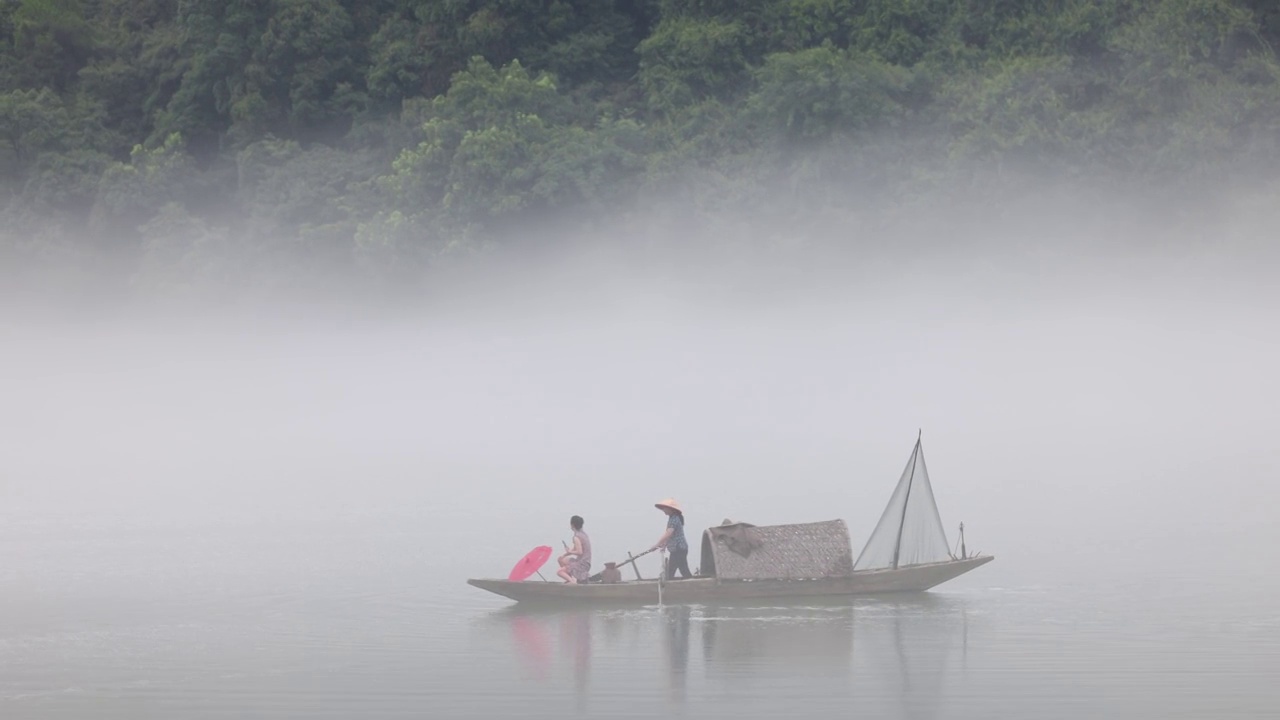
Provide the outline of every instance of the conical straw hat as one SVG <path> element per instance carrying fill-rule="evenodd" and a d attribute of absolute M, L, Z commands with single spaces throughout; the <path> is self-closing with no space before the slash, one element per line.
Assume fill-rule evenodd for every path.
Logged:
<path fill-rule="evenodd" d="M 655 504 L 655 507 L 659 509 L 668 508 L 682 513 L 682 509 L 679 503 L 674 498 L 667 498 Z"/>

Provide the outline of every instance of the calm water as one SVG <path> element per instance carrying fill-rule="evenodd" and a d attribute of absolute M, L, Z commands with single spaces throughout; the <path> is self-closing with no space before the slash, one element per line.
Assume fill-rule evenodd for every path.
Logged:
<path fill-rule="evenodd" d="M 836 715 L 853 711 L 886 718 L 1165 717 L 1270 717 L 1280 701 L 1280 617 L 1271 570 L 1248 575 L 1194 556 L 1096 556 L 1097 567 L 1061 575 L 1022 561 L 996 562 L 933 593 L 829 604 L 706 606 L 541 612 L 520 611 L 464 585 L 465 569 L 457 556 L 433 551 L 428 506 L 359 513 L 338 511 L 304 521 L 267 512 L 196 523 L 163 523 L 118 513 L 36 517 L 29 509 L 8 513 L 0 530 L 0 717 L 9 718 L 595 717 Z M 499 563 L 481 546 L 482 565 Z"/>

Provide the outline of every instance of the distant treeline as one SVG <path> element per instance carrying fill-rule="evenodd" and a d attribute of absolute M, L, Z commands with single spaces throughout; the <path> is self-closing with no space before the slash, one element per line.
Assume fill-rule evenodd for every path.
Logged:
<path fill-rule="evenodd" d="M 549 223 L 642 223 L 658 212 L 687 219 L 719 215 L 765 217 L 785 223 L 891 206 L 917 194 L 963 188 L 998 196 L 1031 178 L 1051 177 L 1121 187 L 1201 183 L 1274 166 L 1280 158 L 1280 2 L 1257 0 L 0 0 L 0 240 L 10 264 L 42 257 L 124 258 L 136 283 L 162 284 L 233 278 L 251 268 L 343 268 L 411 277 L 436 259 Z"/>

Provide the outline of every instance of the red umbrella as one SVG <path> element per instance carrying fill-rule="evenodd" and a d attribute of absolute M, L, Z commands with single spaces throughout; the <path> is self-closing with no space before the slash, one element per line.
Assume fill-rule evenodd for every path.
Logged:
<path fill-rule="evenodd" d="M 545 564 L 552 554 L 552 548 L 548 546 L 540 546 L 527 553 L 514 567 L 508 577 L 508 581 L 522 581 L 534 574 Z"/>

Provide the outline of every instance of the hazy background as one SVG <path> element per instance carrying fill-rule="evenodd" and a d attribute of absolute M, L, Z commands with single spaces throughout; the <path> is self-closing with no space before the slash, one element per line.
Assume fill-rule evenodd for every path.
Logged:
<path fill-rule="evenodd" d="M 694 673 L 674 707 L 751 716 L 781 711 L 750 693 L 795 691 L 816 709 L 845 697 L 918 699 L 898 716 L 974 717 L 1076 711 L 1259 716 L 1278 699 L 1266 676 L 1280 655 L 1275 514 L 1280 348 L 1271 254 L 1272 228 L 1219 227 L 1179 252 L 1149 250 L 1016 252 L 1016 229 L 988 252 L 886 252 L 863 263 L 842 257 L 708 264 L 654 253 L 644 262 L 584 251 L 492 261 L 429 300 L 391 306 L 305 301 L 220 308 L 210 305 L 7 306 L 0 327 L 0 650 L 5 717 L 142 717 L 392 715 L 439 711 L 464 716 L 637 710 L 659 697 L 629 684 L 668 627 L 698 634 L 733 625 L 698 608 L 682 621 L 655 611 L 555 617 L 493 615 L 506 602 L 464 585 L 466 577 L 502 576 L 527 549 L 568 539 L 568 515 L 584 515 L 599 563 L 648 548 L 663 528 L 652 502 L 675 495 L 695 529 L 729 518 L 761 524 L 846 518 L 857 550 L 871 531 L 921 428 L 937 501 L 951 540 L 964 520 L 969 548 L 995 554 L 997 561 L 921 600 L 784 614 L 784 631 L 753 614 L 747 644 L 791 638 L 806 675 L 758 668 L 771 651 L 733 655 L 726 686 Z M 893 646 L 907 675 L 932 661 L 929 646 L 976 619 L 974 676 L 903 688 L 874 680 Z M 552 678 L 526 682 L 516 651 L 545 634 L 547 667 L 568 661 L 574 627 L 598 628 L 589 660 L 595 691 Z M 849 629 L 853 651 L 817 649 L 825 627 Z"/>

